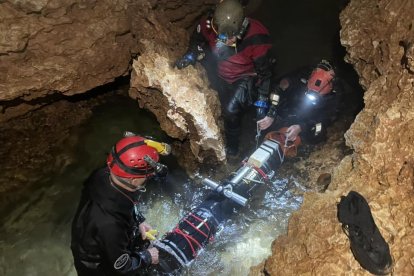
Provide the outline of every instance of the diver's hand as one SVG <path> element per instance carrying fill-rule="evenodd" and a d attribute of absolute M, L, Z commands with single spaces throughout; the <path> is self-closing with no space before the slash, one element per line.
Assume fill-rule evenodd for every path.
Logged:
<path fill-rule="evenodd" d="M 290 141 L 295 141 L 297 137 L 302 130 L 300 126 L 301 125 L 293 125 L 289 127 L 286 132 L 286 139 Z"/>
<path fill-rule="evenodd" d="M 267 116 L 264 117 L 264 118 L 258 121 L 257 120 L 258 127 L 259 125 L 260 130 L 264 130 L 271 126 L 274 121 L 274 118 Z"/>
<path fill-rule="evenodd" d="M 140 225 L 139 223 L 139 231 L 143 240 L 146 240 L 147 239 L 146 232 L 152 229 L 152 228 L 148 223 L 144 222 L 143 221 Z"/>
<path fill-rule="evenodd" d="M 158 264 L 159 262 L 159 252 L 157 248 L 156 247 L 152 247 L 146 250 L 150 253 L 151 257 L 151 264 Z"/>
<path fill-rule="evenodd" d="M 189 66 L 190 65 L 194 65 L 196 62 L 196 58 L 195 54 L 194 54 L 190 52 L 187 53 L 175 62 L 175 66 L 179 69 L 182 69 Z"/>

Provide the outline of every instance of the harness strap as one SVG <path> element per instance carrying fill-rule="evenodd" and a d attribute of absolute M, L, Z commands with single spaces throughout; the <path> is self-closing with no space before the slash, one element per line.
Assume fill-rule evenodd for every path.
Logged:
<path fill-rule="evenodd" d="M 250 164 L 254 170 L 258 172 L 262 177 L 265 181 L 269 181 L 268 177 L 264 172 L 263 170 L 258 167 L 254 165 L 252 165 Z"/>
<path fill-rule="evenodd" d="M 173 232 L 180 235 L 184 237 L 184 238 L 187 242 L 189 245 L 192 252 L 194 258 L 195 258 L 197 254 L 194 248 L 193 243 L 195 243 L 198 248 L 200 248 L 202 247 L 200 243 L 192 237 L 189 235 L 185 233 L 180 229 L 179 228 L 175 228 Z"/>
<path fill-rule="evenodd" d="M 108 165 L 112 168 L 115 164 L 116 163 L 121 169 L 130 174 L 139 175 L 144 175 L 149 174 L 154 172 L 154 168 L 150 167 L 152 166 L 147 166 L 147 168 L 143 169 L 138 168 L 134 167 L 128 166 L 125 164 L 123 162 L 120 158 L 121 155 L 127 151 L 132 148 L 141 146 L 145 144 L 143 140 L 138 142 L 132 143 L 128 145 L 123 148 L 118 152 L 116 151 L 116 147 L 114 146 L 111 151 L 111 154 L 113 158 L 112 162 Z"/>
<path fill-rule="evenodd" d="M 210 231 L 210 227 L 209 226 L 206 222 L 207 221 L 203 220 L 192 213 L 190 213 L 191 216 L 197 220 L 203 223 L 203 225 L 205 225 L 208 230 L 209 231 Z"/>
<path fill-rule="evenodd" d="M 184 221 L 192 227 L 194 228 L 192 229 L 194 229 L 201 234 L 206 238 L 208 238 L 208 235 L 202 231 L 189 221 L 186 219 L 182 220 Z"/>

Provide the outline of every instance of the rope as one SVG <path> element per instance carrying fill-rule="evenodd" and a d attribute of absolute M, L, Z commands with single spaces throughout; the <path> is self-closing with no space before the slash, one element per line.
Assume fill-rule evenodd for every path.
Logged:
<path fill-rule="evenodd" d="M 261 130 L 258 122 L 256 125 L 256 134 L 255 138 L 256 142 L 256 149 L 258 148 L 259 144 L 259 142 L 261 134 Z"/>
<path fill-rule="evenodd" d="M 138 201 L 131 200 L 133 199 L 127 195 L 127 194 L 123 192 L 114 185 L 112 180 L 110 175 L 109 177 L 110 185 L 116 190 L 120 193 L 124 195 L 127 199 L 133 203 L 133 205 L 137 205 L 138 203 Z"/>
<path fill-rule="evenodd" d="M 211 233 L 210 227 L 205 220 L 203 220 L 200 218 L 196 216 L 192 213 L 190 213 L 191 216 L 197 220 L 203 223 L 201 224 L 204 225 L 207 229 L 209 234 L 210 233 Z M 208 238 L 210 242 L 214 240 L 214 235 L 211 235 L 209 238 L 208 236 L 205 238 Z"/>
<path fill-rule="evenodd" d="M 210 232 L 210 228 L 206 222 L 207 221 L 203 220 L 200 218 L 196 216 L 192 213 L 190 213 L 191 216 L 200 222 L 204 223 L 202 224 L 205 225 L 208 231 Z"/>
<path fill-rule="evenodd" d="M 173 232 L 180 235 L 184 237 L 184 238 L 187 242 L 189 245 L 192 252 L 194 259 L 197 255 L 192 243 L 193 242 L 198 246 L 196 247 L 201 248 L 202 247 L 200 243 L 192 237 L 189 235 L 185 233 L 181 230 L 179 228 L 175 228 Z"/>
<path fill-rule="evenodd" d="M 186 219 L 183 220 L 192 227 L 194 228 L 192 229 L 194 229 L 201 234 L 206 238 L 208 238 L 208 235 L 207 234 L 203 232 L 194 225 L 189 221 Z"/>
<path fill-rule="evenodd" d="M 187 242 L 189 245 L 192 252 L 194 258 L 197 255 L 196 250 L 193 245 L 194 243 L 198 248 L 202 248 L 202 245 L 194 238 L 190 235 L 184 232 L 177 226 L 172 232 L 182 236 Z M 209 238 L 208 234 L 207 234 L 202 231 L 191 222 L 185 218 L 181 221 L 185 222 L 203 236 L 207 239 L 209 239 Z M 203 223 L 207 229 L 210 234 L 210 228 L 206 222 L 192 213 L 188 214 L 198 221 Z"/>
<path fill-rule="evenodd" d="M 262 178 L 264 181 L 265 182 L 269 181 L 268 176 L 264 173 L 265 172 L 256 166 L 252 165 L 252 168 L 258 172 L 262 177 Z"/>

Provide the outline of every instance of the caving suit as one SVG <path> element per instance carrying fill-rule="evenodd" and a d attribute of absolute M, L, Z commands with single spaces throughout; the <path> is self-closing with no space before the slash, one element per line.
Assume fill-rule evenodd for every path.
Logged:
<path fill-rule="evenodd" d="M 142 240 L 138 230 L 138 225 L 146 220 L 138 210 L 135 201 L 137 197 L 136 193 L 132 193 L 113 186 L 109 180 L 110 176 L 109 169 L 105 167 L 94 172 L 87 180 L 83 189 L 81 199 L 77 211 L 72 223 L 72 234 L 71 247 L 75 265 L 78 275 L 136 275 L 151 264 L 151 256 L 149 252 L 138 247 Z M 126 194 L 130 199 L 125 196 Z"/>
<path fill-rule="evenodd" d="M 300 125 L 302 130 L 300 135 L 307 143 L 317 143 L 326 139 L 326 129 L 338 116 L 341 91 L 342 90 L 336 79 L 333 83 L 334 89 L 329 94 L 322 96 L 316 104 L 309 102 L 305 96 L 307 88 L 306 81 L 312 71 L 312 67 L 306 67 L 282 77 L 288 80 L 290 85 L 287 90 L 284 91 L 277 87 L 278 81 L 271 88 L 272 92 L 276 92 L 280 96 L 280 100 L 279 104 L 276 108 L 276 119 L 275 123 L 270 130 L 276 130 L 282 127 L 287 127 L 296 124 Z"/>
<path fill-rule="evenodd" d="M 272 47 L 268 30 L 258 21 L 250 18 L 247 19 L 249 23 L 245 31 L 237 42 L 235 46 L 227 46 L 223 43 L 217 40 L 217 35 L 211 26 L 211 17 L 203 18 L 191 38 L 189 52 L 196 53 L 197 56 L 206 55 L 204 63 L 211 82 L 218 91 L 224 115 L 226 136 L 228 147 L 238 148 L 239 137 L 240 135 L 241 113 L 244 111 L 259 99 L 264 101 L 268 100 L 270 84 L 270 80 L 273 62 L 270 56 L 270 51 Z M 219 77 L 218 79 L 214 80 L 214 73 Z M 215 70 L 213 74 L 209 70 Z M 266 113 L 259 116 L 264 117 Z M 261 109 L 262 114 L 265 109 Z"/>

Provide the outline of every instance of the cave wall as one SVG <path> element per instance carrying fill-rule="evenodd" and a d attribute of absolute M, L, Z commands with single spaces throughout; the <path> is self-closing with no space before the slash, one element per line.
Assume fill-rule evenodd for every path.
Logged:
<path fill-rule="evenodd" d="M 50 1 L 21 1 L 9 0 L 0 3 L 0 82 L 0 100 L 2 106 L 0 122 L 25 113 L 40 106 L 44 105 L 47 100 L 38 100 L 52 94 L 57 94 L 71 95 L 85 92 L 101 85 L 111 82 L 117 77 L 128 74 L 128 67 L 134 47 L 127 13 L 128 1 L 124 0 L 114 1 L 105 0 L 101 1 L 88 0 L 82 1 L 71 0 L 59 1 L 54 0 Z"/>
<path fill-rule="evenodd" d="M 341 195 L 345 195 L 352 189 L 364 195 L 369 204 L 376 223 L 385 239 L 389 244 L 394 261 L 394 275 L 414 275 L 414 232 L 413 228 L 414 208 L 413 200 L 414 178 L 414 72 L 413 68 L 414 12 L 414 2 L 401 0 L 374 1 L 370 0 L 355 0 L 350 2 L 341 14 L 341 42 L 347 49 L 346 61 L 352 64 L 360 76 L 360 82 L 365 90 L 364 98 L 365 108 L 359 113 L 351 127 L 345 135 L 347 145 L 353 150 L 352 154 L 345 157 L 334 171 L 332 182 L 325 193 L 306 193 L 302 208 L 291 217 L 287 233 L 272 243 L 272 255 L 264 262 L 251 270 L 251 275 L 344 275 L 371 275 L 366 270 L 362 269 L 351 253 L 349 242 L 337 219 L 337 205 Z"/>
<path fill-rule="evenodd" d="M 170 136 L 182 141 L 175 144 L 175 154 L 179 156 L 180 163 L 190 171 L 196 169 L 196 164 L 203 163 L 214 164 L 224 162 L 225 156 L 219 116 L 221 112 L 217 92 L 211 89 L 203 68 L 200 64 L 180 70 L 174 67 L 174 61 L 183 55 L 188 48 L 189 34 L 194 28 L 195 17 L 203 14 L 215 1 L 194 2 L 182 4 L 171 1 L 163 1 L 147 2 L 143 1 L 135 4 L 139 7 L 130 10 L 141 10 L 141 16 L 131 16 L 132 33 L 139 34 L 138 44 L 141 51 L 138 56 L 134 59 L 132 67 L 130 95 L 138 101 L 141 107 L 148 109 L 156 115 L 162 129 L 166 131 Z M 186 25 L 192 26 L 187 31 Z"/>
<path fill-rule="evenodd" d="M 215 1 L 166 1 L 91 0 L 77 1 L 8 0 L 0 2 L 0 82 L 1 122 L 46 104 L 48 95 L 59 94 L 70 95 L 82 93 L 132 72 L 130 95 L 155 114 L 166 132 L 175 138 L 183 140 L 183 148 L 190 149 L 192 154 L 200 154 L 197 160 L 204 161 L 215 154 L 217 160 L 223 159 L 219 126 L 213 125 L 209 133 L 203 125 L 215 120 L 218 113 L 217 99 L 208 87 L 199 67 L 191 67 L 181 71 L 173 70 L 170 63 L 185 51 L 189 30 L 199 15 Z M 327 275 L 349 273 L 355 275 L 367 274 L 352 257 L 348 240 L 342 231 L 336 217 L 336 205 L 340 197 L 355 189 L 366 197 L 371 207 L 376 222 L 391 249 L 395 262 L 395 275 L 414 275 L 413 217 L 414 159 L 414 111 L 413 107 L 414 89 L 414 35 L 413 31 L 414 3 L 409 0 L 352 0 L 341 15 L 341 41 L 348 51 L 346 60 L 353 64 L 360 77 L 360 83 L 365 89 L 365 107 L 346 134 L 347 145 L 355 151 L 343 160 L 334 172 L 331 184 L 324 193 L 307 193 L 301 210 L 292 216 L 287 234 L 276 240 L 272 246 L 273 255 L 253 272 L 274 275 L 293 275 L 304 274 Z M 158 108 L 161 101 L 163 108 Z"/>
<path fill-rule="evenodd" d="M 138 100 L 140 106 L 149 110 L 155 114 L 162 128 L 169 136 L 179 139 L 174 148 L 176 153 L 181 155 L 180 160 L 189 160 L 181 162 L 185 167 L 196 162 L 221 162 L 225 160 L 222 135 L 217 119 L 220 114 L 220 106 L 215 92 L 209 89 L 201 68 L 193 68 L 179 72 L 170 66 L 174 60 L 185 52 L 188 42 L 188 32 L 201 14 L 217 2 L 216 0 L 202 1 L 181 0 L 177 1 L 129 0 L 105 1 L 87 0 L 80 1 L 72 0 L 57 1 L 31 0 L 7 0 L 0 3 L 0 123 L 39 109 L 55 101 L 56 96 L 68 96 L 87 92 L 94 88 L 113 82 L 117 77 L 132 75 L 130 96 Z"/>

